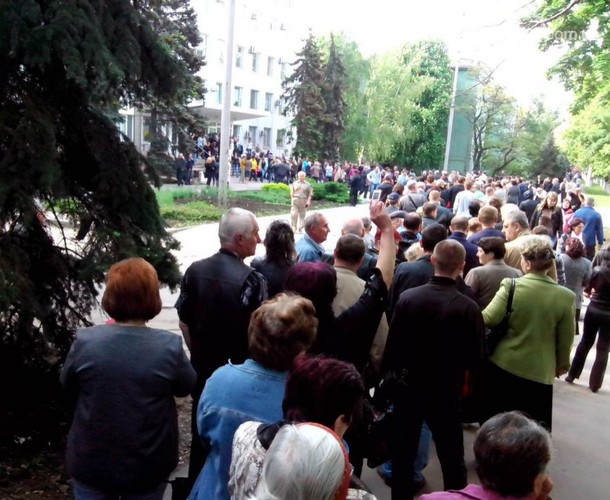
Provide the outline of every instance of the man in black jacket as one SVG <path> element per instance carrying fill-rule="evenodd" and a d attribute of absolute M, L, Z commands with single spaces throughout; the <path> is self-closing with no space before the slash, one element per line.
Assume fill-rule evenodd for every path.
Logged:
<path fill-rule="evenodd" d="M 394 410 L 400 427 L 397 432 L 392 455 L 393 472 L 392 483 L 392 500 L 412 499 L 415 492 L 411 481 L 422 425 L 425 420 L 432 432 L 443 473 L 444 489 L 462 489 L 467 483 L 460 409 L 460 391 L 466 371 L 478 364 L 484 332 L 484 323 L 478 304 L 458 291 L 456 281 L 464 266 L 465 250 L 457 241 L 446 240 L 437 244 L 431 257 L 435 272 L 429 283 L 406 291 L 400 295 L 391 323 L 382 366 L 383 372 L 396 374 L 400 381 L 400 389 L 394 394 Z"/>

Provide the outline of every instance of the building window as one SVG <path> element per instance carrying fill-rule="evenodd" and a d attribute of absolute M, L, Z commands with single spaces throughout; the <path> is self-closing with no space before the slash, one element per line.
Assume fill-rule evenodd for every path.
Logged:
<path fill-rule="evenodd" d="M 233 138 L 236 138 L 238 142 L 240 142 L 241 130 L 242 129 L 241 125 L 234 125 L 233 128 Z"/>
<path fill-rule="evenodd" d="M 253 51 L 251 52 L 252 58 L 252 71 L 254 72 L 258 72 L 259 56 L 259 54 Z"/>
<path fill-rule="evenodd" d="M 253 109 L 257 109 L 258 94 L 259 94 L 258 90 L 251 90 L 250 99 L 250 108 Z"/>
<path fill-rule="evenodd" d="M 269 93 L 266 93 L 265 96 L 265 108 L 264 106 L 265 111 L 269 111 L 269 113 L 272 109 L 273 98 L 273 94 Z"/>
<path fill-rule="evenodd" d="M 222 104 L 222 89 L 223 85 L 222 83 L 218 83 L 216 84 L 215 95 L 215 103 L 218 104 Z"/>
<path fill-rule="evenodd" d="M 243 91 L 242 87 L 236 87 L 238 86 L 234 87 L 234 96 L 233 101 L 234 106 L 242 107 L 242 92 Z"/>
<path fill-rule="evenodd" d="M 278 129 L 276 135 L 276 146 L 279 147 L 283 147 L 284 145 L 285 131 L 285 129 Z"/>
<path fill-rule="evenodd" d="M 200 33 L 201 41 L 200 45 L 197 47 L 196 52 L 197 56 L 202 58 L 207 56 L 207 51 L 208 37 L 206 34 Z"/>
<path fill-rule="evenodd" d="M 237 48 L 235 65 L 239 68 L 243 68 L 243 60 L 245 51 L 244 47 L 238 46 Z"/>
<path fill-rule="evenodd" d="M 271 57 L 268 57 L 267 60 L 267 76 L 273 77 L 273 67 L 275 62 L 275 58 Z"/>
<path fill-rule="evenodd" d="M 257 127 L 255 126 L 249 126 L 248 131 L 248 142 L 250 142 L 254 145 L 256 144 L 257 136 L 256 138 L 257 132 Z"/>
<path fill-rule="evenodd" d="M 280 66 L 280 77 L 283 79 L 287 78 L 286 77 L 286 67 L 285 69 L 286 64 L 284 63 L 283 62 Z"/>
<path fill-rule="evenodd" d="M 263 147 L 269 149 L 271 146 L 271 135 L 272 131 L 271 128 L 264 128 L 263 143 Z"/>

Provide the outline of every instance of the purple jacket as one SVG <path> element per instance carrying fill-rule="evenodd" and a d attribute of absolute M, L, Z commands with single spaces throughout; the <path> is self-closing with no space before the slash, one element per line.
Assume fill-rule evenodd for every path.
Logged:
<path fill-rule="evenodd" d="M 497 493 L 484 489 L 481 485 L 471 484 L 459 491 L 453 490 L 432 493 L 419 496 L 420 500 L 462 500 L 466 499 L 479 500 L 527 500 L 527 497 L 504 497 Z"/>

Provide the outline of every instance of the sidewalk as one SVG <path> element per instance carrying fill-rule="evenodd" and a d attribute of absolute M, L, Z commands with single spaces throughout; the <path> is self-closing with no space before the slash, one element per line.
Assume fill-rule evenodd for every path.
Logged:
<path fill-rule="evenodd" d="M 608 380 L 596 395 L 591 393 L 586 384 L 595 353 L 593 348 L 580 380 L 572 386 L 561 380 L 555 380 L 554 405 L 553 440 L 555 455 L 551 463 L 550 473 L 556 487 L 551 495 L 554 500 L 571 500 L 578 498 L 593 500 L 604 500 L 610 497 L 610 478 L 608 474 L 608 451 L 610 447 L 610 429 L 606 416 L 610 408 L 610 386 Z M 217 224 L 213 223 L 177 231 L 174 236 L 183 246 L 175 253 L 183 272 L 193 261 L 210 256 L 218 250 Z M 368 214 L 368 205 L 362 203 L 355 207 L 345 207 L 322 210 L 330 224 L 331 232 L 324 245 L 327 250 L 332 251 L 339 236 L 342 223 L 349 218 Z M 150 322 L 150 326 L 165 329 L 179 334 L 177 314 L 173 307 L 179 291 L 172 293 L 165 287 L 161 292 L 163 308 L 159 316 Z M 430 462 L 424 472 L 427 482 L 423 492 L 442 490 L 442 475 L 436 455 L 432 452 Z M 390 500 L 390 491 L 373 470 L 364 466 L 363 479 L 372 489 L 379 500 Z M 469 482 L 477 482 L 472 445 L 476 429 L 465 429 L 464 436 Z M 258 219 L 262 238 L 271 221 L 278 219 L 289 219 L 289 213 L 278 216 L 262 217 Z M 602 212 L 605 225 L 610 227 L 610 210 Z M 257 256 L 264 253 L 263 245 L 257 247 Z M 574 343 L 575 348 L 581 337 L 577 337 Z"/>

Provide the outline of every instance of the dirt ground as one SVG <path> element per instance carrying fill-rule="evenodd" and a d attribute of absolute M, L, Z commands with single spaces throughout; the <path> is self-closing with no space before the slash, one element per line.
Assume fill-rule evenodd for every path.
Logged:
<path fill-rule="evenodd" d="M 72 498 L 69 480 L 64 464 L 65 440 L 57 444 L 48 443 L 45 447 L 34 447 L 25 442 L 21 443 L 17 442 L 10 446 L 0 446 L 0 500 L 67 500 Z M 186 398 L 177 398 L 176 402 L 178 414 L 179 439 L 179 465 L 188 462 L 191 437 L 190 421 L 191 405 L 191 400 L 190 396 Z"/>

